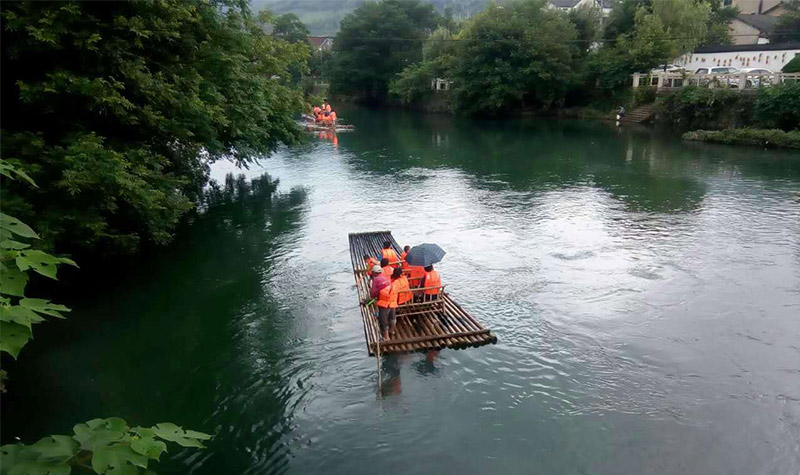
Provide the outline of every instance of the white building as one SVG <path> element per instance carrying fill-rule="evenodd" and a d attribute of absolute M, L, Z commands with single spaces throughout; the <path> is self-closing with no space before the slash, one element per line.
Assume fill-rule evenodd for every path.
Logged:
<path fill-rule="evenodd" d="M 603 17 L 607 17 L 611 11 L 611 0 L 550 0 L 550 6 L 561 10 L 568 11 L 576 8 L 585 7 L 593 7 L 601 9 Z"/>
<path fill-rule="evenodd" d="M 673 64 L 685 68 L 688 72 L 693 73 L 699 68 L 720 67 L 733 67 L 738 69 L 747 68 L 764 68 L 776 72 L 780 72 L 782 68 L 800 52 L 800 44 L 751 44 L 747 45 L 722 45 L 699 48 L 693 52 L 680 56 Z"/>

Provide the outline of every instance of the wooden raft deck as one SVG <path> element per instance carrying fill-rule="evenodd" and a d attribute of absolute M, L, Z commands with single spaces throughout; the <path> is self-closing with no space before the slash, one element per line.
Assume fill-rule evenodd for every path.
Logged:
<path fill-rule="evenodd" d="M 380 353 L 399 353 L 422 352 L 447 348 L 458 349 L 481 346 L 497 342 L 497 337 L 470 315 L 443 290 L 438 301 L 417 303 L 410 302 L 397 307 L 397 332 L 394 339 L 380 343 Z M 363 257 L 366 254 L 377 258 L 381 255 L 382 243 L 389 240 L 399 256 L 402 250 L 389 231 L 374 232 L 349 234 L 349 242 L 351 258 L 359 301 L 369 300 L 370 281 Z M 360 305 L 368 352 L 369 356 L 375 356 L 379 332 L 377 319 L 373 316 L 378 309 L 374 303 L 368 306 Z"/>

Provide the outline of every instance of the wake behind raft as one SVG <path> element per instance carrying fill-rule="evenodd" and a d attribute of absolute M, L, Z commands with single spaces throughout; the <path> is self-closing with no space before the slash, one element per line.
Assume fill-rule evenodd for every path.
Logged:
<path fill-rule="evenodd" d="M 369 357 L 377 354 L 423 352 L 451 348 L 456 350 L 496 343 L 498 338 L 455 302 L 443 289 L 437 301 L 421 302 L 410 302 L 397 306 L 396 338 L 386 341 L 379 341 L 379 330 L 377 320 L 374 316 L 377 311 L 375 303 L 360 306 Z M 397 254 L 401 255 L 401 249 L 388 230 L 378 232 L 356 233 L 349 234 L 350 253 L 359 301 L 369 300 L 370 278 L 363 255 L 381 256 L 382 243 L 389 241 Z"/>

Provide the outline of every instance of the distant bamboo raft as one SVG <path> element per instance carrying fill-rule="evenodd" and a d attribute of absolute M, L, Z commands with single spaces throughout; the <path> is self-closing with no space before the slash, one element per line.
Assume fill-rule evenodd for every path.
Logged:
<path fill-rule="evenodd" d="M 442 289 L 438 300 L 430 302 L 409 302 L 398 307 L 396 333 L 392 340 L 380 342 L 380 353 L 399 353 L 422 352 L 447 348 L 458 349 L 481 346 L 497 342 L 497 337 L 462 308 Z M 370 286 L 369 272 L 363 258 L 364 254 L 380 259 L 383 242 L 390 241 L 396 253 L 401 255 L 401 249 L 389 231 L 348 234 L 351 258 L 359 301 L 368 301 Z M 377 307 L 374 303 L 368 306 L 360 305 L 368 353 L 371 357 L 375 355 L 379 338 L 379 327 L 377 319 L 373 316 L 377 311 Z"/>

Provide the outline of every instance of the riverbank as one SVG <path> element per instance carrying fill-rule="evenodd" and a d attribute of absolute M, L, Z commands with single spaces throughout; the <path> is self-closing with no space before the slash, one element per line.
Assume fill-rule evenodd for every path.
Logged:
<path fill-rule="evenodd" d="M 753 129 L 746 128 L 742 129 L 729 129 L 717 131 L 702 130 L 698 130 L 685 133 L 682 137 L 684 140 L 738 145 L 759 146 L 765 148 L 785 148 L 800 149 L 800 131 L 792 131 L 788 132 L 777 129 Z"/>

